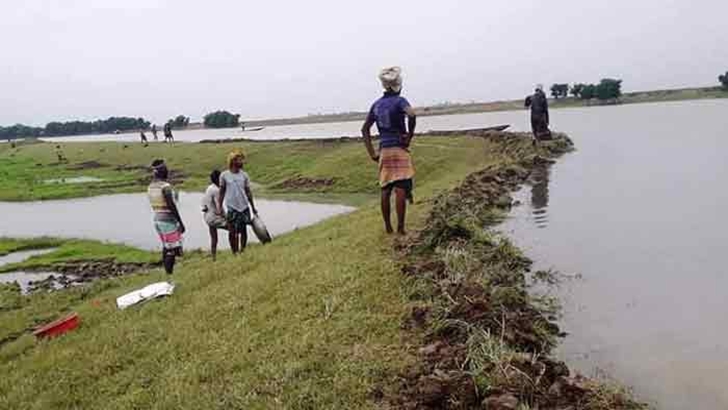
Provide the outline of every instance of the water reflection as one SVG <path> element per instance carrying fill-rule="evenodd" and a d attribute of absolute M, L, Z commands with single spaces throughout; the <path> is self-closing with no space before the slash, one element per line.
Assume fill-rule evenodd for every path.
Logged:
<path fill-rule="evenodd" d="M 550 171 L 550 164 L 544 163 L 540 163 L 535 166 L 529 179 L 529 183 L 531 186 L 531 199 L 532 217 L 535 223 L 538 228 L 545 228 L 548 224 L 549 181 Z"/>
<path fill-rule="evenodd" d="M 88 198 L 18 203 L 0 202 L 0 215 L 5 215 L 0 220 L 0 232 L 3 236 L 14 237 L 35 237 L 46 236 L 66 238 L 81 238 L 122 243 L 146 249 L 159 249 L 159 242 L 151 222 L 152 217 L 147 197 L 143 194 L 120 194 Z M 282 201 L 272 201 L 260 199 L 256 201 L 257 207 L 270 232 L 275 236 L 303 227 L 314 224 L 329 217 L 352 211 L 354 209 L 346 206 Z M 186 249 L 207 248 L 209 244 L 208 229 L 204 222 L 200 206 L 202 194 L 198 193 L 181 192 L 178 206 L 182 217 L 186 224 L 185 245 Z M 228 241 L 222 240 L 219 245 L 226 247 Z M 257 240 L 250 234 L 251 241 Z"/>

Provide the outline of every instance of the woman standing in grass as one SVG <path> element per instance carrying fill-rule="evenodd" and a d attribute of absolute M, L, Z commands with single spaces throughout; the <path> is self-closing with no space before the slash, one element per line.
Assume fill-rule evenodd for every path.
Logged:
<path fill-rule="evenodd" d="M 164 160 L 159 159 L 152 162 L 153 178 L 148 188 L 148 196 L 154 215 L 153 219 L 155 228 L 161 240 L 163 248 L 162 254 L 164 267 L 167 274 L 173 274 L 176 256 L 182 256 L 182 243 L 185 227 L 183 223 L 176 204 L 178 196 L 171 185 L 168 181 L 169 172 Z"/>
<path fill-rule="evenodd" d="M 250 180 L 247 173 L 243 169 L 245 155 L 239 150 L 233 150 L 228 156 L 228 169 L 220 175 L 220 190 L 218 200 L 218 215 L 223 215 L 223 202 L 226 208 L 230 244 L 233 254 L 243 251 L 247 244 L 247 226 L 252 222 L 251 209 L 253 214 L 257 214 L 250 186 Z"/>
<path fill-rule="evenodd" d="M 387 234 L 393 232 L 390 214 L 391 193 L 394 189 L 397 218 L 397 233 L 404 235 L 405 231 L 406 203 L 408 199 L 412 203 L 413 179 L 415 172 L 410 153 L 409 147 L 413 138 L 416 125 L 416 116 L 414 110 L 406 99 L 400 95 L 402 87 L 401 69 L 397 67 L 384 68 L 380 73 L 379 78 L 385 91 L 383 96 L 373 104 L 362 128 L 362 133 L 367 151 L 372 160 L 379 162 L 379 181 L 381 188 L 381 210 Z M 372 144 L 370 130 L 376 122 L 380 137 L 379 155 L 375 151 Z M 408 119 L 406 128 L 405 117 Z"/>

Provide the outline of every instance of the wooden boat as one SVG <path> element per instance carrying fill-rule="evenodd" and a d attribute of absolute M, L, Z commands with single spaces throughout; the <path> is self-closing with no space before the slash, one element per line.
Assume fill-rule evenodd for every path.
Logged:
<path fill-rule="evenodd" d="M 37 338 L 50 338 L 55 337 L 75 329 L 79 326 L 80 319 L 77 313 L 72 313 L 72 314 L 45 325 L 35 330 L 33 333 Z"/>
<path fill-rule="evenodd" d="M 251 132 L 263 130 L 266 127 L 262 127 L 263 126 L 259 127 L 243 128 L 242 127 L 242 131 L 245 132 Z"/>
<path fill-rule="evenodd" d="M 431 130 L 424 134 L 427 135 L 433 135 L 444 136 L 457 135 L 459 136 L 464 135 L 477 136 L 481 136 L 490 132 L 500 132 L 505 130 L 509 128 L 511 124 L 507 124 L 503 125 L 500 125 L 482 128 L 469 129 L 455 130 Z"/>

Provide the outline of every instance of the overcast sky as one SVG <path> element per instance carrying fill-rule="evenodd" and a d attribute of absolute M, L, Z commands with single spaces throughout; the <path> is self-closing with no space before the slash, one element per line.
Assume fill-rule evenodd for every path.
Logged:
<path fill-rule="evenodd" d="M 338 0 L 278 1 L 200 0 L 7 0 L 0 4 L 0 123 L 43 125 L 50 120 L 91 119 L 116 115 L 142 116 L 159 123 L 179 113 L 198 119 L 207 112 L 221 108 L 241 113 L 244 118 L 264 118 L 367 109 L 380 92 L 376 74 L 383 65 L 402 65 L 405 78 L 405 94 L 415 106 L 447 101 L 460 102 L 520 98 L 532 90 L 534 83 L 593 82 L 607 76 L 623 78 L 625 90 L 633 90 L 717 84 L 717 75 L 728 70 L 728 0 L 450 0 L 446 1 Z"/>

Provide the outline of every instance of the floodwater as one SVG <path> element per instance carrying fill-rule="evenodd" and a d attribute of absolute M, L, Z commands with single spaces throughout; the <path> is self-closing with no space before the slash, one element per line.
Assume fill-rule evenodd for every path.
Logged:
<path fill-rule="evenodd" d="M 531 183 L 516 195 L 523 205 L 514 208 L 510 219 L 499 229 L 510 234 L 540 268 L 553 268 L 565 274 L 578 274 L 582 277 L 565 282 L 559 291 L 564 305 L 563 329 L 569 333 L 559 351 L 562 358 L 586 375 L 606 375 L 633 387 L 638 398 L 656 404 L 659 409 L 728 409 L 728 327 L 723 326 L 728 309 L 728 278 L 725 258 L 728 253 L 728 224 L 722 219 L 728 206 L 728 189 L 723 188 L 728 178 L 728 100 L 636 105 L 552 111 L 552 126 L 571 135 L 578 151 L 562 158 L 553 167 L 538 170 Z"/>
<path fill-rule="evenodd" d="M 82 176 L 78 176 L 80 177 L 76 177 L 53 179 L 48 179 L 43 182 L 53 184 L 80 184 L 94 182 L 100 182 L 104 180 L 96 177 Z"/>
<path fill-rule="evenodd" d="M 120 194 L 77 199 L 18 203 L 0 202 L 0 233 L 7 237 L 34 237 L 43 236 L 90 239 L 122 243 L 146 249 L 160 249 L 160 244 L 153 227 L 151 210 L 145 194 Z M 316 223 L 332 216 L 352 211 L 354 208 L 345 206 L 283 201 L 273 201 L 258 199 L 256 205 L 260 216 L 273 236 L 281 234 Z M 179 205 L 180 213 L 187 229 L 184 242 L 187 249 L 209 248 L 208 226 L 204 223 L 200 205 L 202 194 L 181 192 Z M 227 243 L 225 231 L 220 231 L 220 247 L 226 249 Z M 249 230 L 249 241 L 255 242 L 254 234 Z"/>
<path fill-rule="evenodd" d="M 20 286 L 23 293 L 27 292 L 31 282 L 44 280 L 50 277 L 54 277 L 59 274 L 52 272 L 34 272 L 12 271 L 14 272 L 0 273 L 0 283 L 10 283 L 17 282 Z M 32 257 L 53 252 L 56 248 L 51 248 L 45 249 L 14 252 L 4 256 L 0 257 L 0 267 L 11 264 L 22 262 Z"/>

